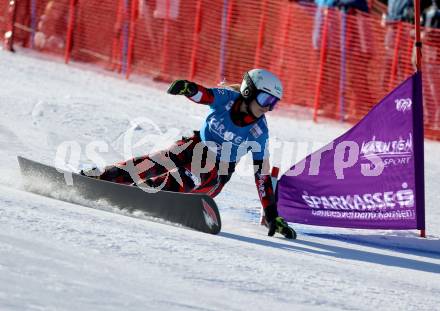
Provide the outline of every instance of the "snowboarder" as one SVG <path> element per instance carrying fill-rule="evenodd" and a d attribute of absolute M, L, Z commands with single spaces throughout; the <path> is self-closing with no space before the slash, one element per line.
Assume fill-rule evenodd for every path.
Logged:
<path fill-rule="evenodd" d="M 81 173 L 90 176 L 97 176 L 101 179 L 126 184 L 135 183 L 139 186 L 158 187 L 162 190 L 191 193 L 205 193 L 212 197 L 218 195 L 224 186 L 230 179 L 240 158 L 250 151 L 252 152 L 255 181 L 264 213 L 269 237 L 277 232 L 288 238 L 295 238 L 296 234 L 283 218 L 278 216 L 276 200 L 269 172 L 268 129 L 264 114 L 274 109 L 283 94 L 281 81 L 272 73 L 263 69 L 253 69 L 245 73 L 241 85 L 232 85 L 228 87 L 206 88 L 188 80 L 175 80 L 166 91 L 173 95 L 182 95 L 199 104 L 208 105 L 211 109 L 200 131 L 195 131 L 191 137 L 183 137 L 170 148 L 153 154 L 139 157 L 105 168 L 104 172 L 96 172 L 96 169 Z M 135 175 L 126 168 L 130 166 L 135 168 Z"/>

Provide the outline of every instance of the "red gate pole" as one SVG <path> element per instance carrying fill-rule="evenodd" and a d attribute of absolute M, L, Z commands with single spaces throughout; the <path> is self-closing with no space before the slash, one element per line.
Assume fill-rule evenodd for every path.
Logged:
<path fill-rule="evenodd" d="M 198 0 L 197 2 L 196 11 L 196 17 L 193 36 L 193 41 L 191 53 L 190 69 L 189 74 L 189 80 L 193 80 L 195 73 L 196 61 L 197 57 L 197 53 L 199 45 L 199 38 L 201 27 L 201 14 L 202 0 Z"/>
<path fill-rule="evenodd" d="M 69 7 L 69 13 L 67 29 L 66 41 L 65 54 L 65 63 L 68 64 L 70 60 L 70 56 L 72 44 L 72 39 L 74 26 L 75 10 L 76 4 L 76 0 L 70 0 Z"/>
<path fill-rule="evenodd" d="M 137 14 L 138 0 L 132 0 L 131 5 L 130 27 L 129 34 L 129 39 L 127 57 L 127 58 L 126 80 L 127 78 L 128 80 L 131 73 L 131 68 L 133 55 L 134 45 L 134 37 L 135 37 Z"/>
<path fill-rule="evenodd" d="M 321 40 L 320 55 L 320 66 L 318 74 L 317 84 L 315 94 L 315 98 L 313 118 L 314 122 L 317 122 L 317 115 L 319 107 L 319 103 L 323 76 L 327 44 L 328 21 L 328 10 L 327 7 L 324 11 L 324 21 L 323 32 Z"/>
<path fill-rule="evenodd" d="M 13 44 L 15 32 L 15 27 L 16 13 L 17 9 L 16 0 L 11 0 L 9 1 L 8 12 L 8 19 L 7 30 L 4 35 L 4 43 L 5 49 L 14 53 Z"/>
<path fill-rule="evenodd" d="M 415 16 L 415 36 L 416 56 L 416 67 L 418 72 L 422 71 L 421 70 L 421 58 L 422 56 L 421 51 L 422 45 L 421 41 L 420 22 L 420 0 L 414 0 Z"/>

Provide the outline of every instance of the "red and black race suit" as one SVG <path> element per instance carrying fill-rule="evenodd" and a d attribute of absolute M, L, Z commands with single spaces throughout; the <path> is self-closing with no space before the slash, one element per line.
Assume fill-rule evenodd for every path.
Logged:
<path fill-rule="evenodd" d="M 236 163 L 226 163 L 215 160 L 212 164 L 207 159 L 214 158 L 207 155 L 209 151 L 207 147 L 202 148 L 203 152 L 201 156 L 201 168 L 211 167 L 208 171 L 202 169 L 198 172 L 191 167 L 195 149 L 202 150 L 195 147 L 202 142 L 199 134 L 196 130 L 192 137 L 183 137 L 167 150 L 160 151 L 153 154 L 139 157 L 107 167 L 99 179 L 120 183 L 128 184 L 144 182 L 149 186 L 168 191 L 191 193 L 204 193 L 214 197 L 219 194 L 234 172 Z M 276 205 L 274 192 L 269 171 L 269 159 L 254 161 L 255 182 L 261 203 L 265 211 L 266 219 L 271 221 L 278 215 Z M 210 105 L 215 97 L 210 89 L 197 85 L 199 95 L 189 98 L 195 103 Z M 231 109 L 236 124 L 246 125 L 256 120 L 247 114 L 240 111 L 239 107 L 241 100 L 239 99 Z"/>

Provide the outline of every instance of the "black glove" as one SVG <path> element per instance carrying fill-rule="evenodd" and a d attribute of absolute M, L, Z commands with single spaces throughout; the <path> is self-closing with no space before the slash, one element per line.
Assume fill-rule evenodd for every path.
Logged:
<path fill-rule="evenodd" d="M 192 82 L 185 80 L 175 80 L 169 87 L 167 91 L 167 93 L 174 95 L 184 95 L 190 97 L 194 96 L 198 92 L 198 88 L 196 84 Z"/>

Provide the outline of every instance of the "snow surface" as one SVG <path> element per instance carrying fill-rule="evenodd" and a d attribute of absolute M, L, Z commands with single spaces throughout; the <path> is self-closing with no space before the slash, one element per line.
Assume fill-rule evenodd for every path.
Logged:
<path fill-rule="evenodd" d="M 14 54 L 0 51 L 0 105 L 1 109 L 0 142 L 0 310 L 281 310 L 394 310 L 438 310 L 440 302 L 440 193 L 439 143 L 426 141 L 427 239 L 420 239 L 416 231 L 373 231 L 316 227 L 293 224 L 299 233 L 298 240 L 290 241 L 280 237 L 267 237 L 265 229 L 258 225 L 259 202 L 248 160 L 240 164 L 240 170 L 217 198 L 223 222 L 222 232 L 215 236 L 148 220 L 63 202 L 29 193 L 23 189 L 16 156 L 20 155 L 53 165 L 56 158 L 69 158 L 73 169 L 79 169 L 79 163 L 90 163 L 97 153 L 106 164 L 126 158 L 127 137 L 133 137 L 134 154 L 141 154 L 163 146 L 177 138 L 199 128 L 207 111 L 206 107 L 195 105 L 184 98 L 167 95 L 164 91 L 166 86 L 149 81 L 128 82 L 103 71 L 98 72 L 83 65 L 70 66 L 24 51 Z M 342 134 L 349 126 L 328 121 L 316 124 L 299 116 L 298 112 L 285 108 L 269 113 L 268 120 L 275 147 L 279 141 L 293 143 L 301 152 L 274 161 L 282 161 L 284 169 L 304 155 Z"/>

